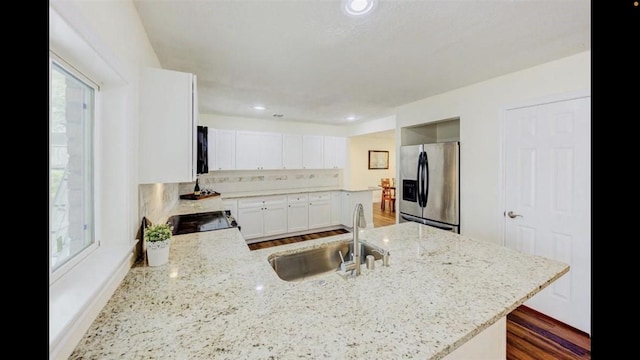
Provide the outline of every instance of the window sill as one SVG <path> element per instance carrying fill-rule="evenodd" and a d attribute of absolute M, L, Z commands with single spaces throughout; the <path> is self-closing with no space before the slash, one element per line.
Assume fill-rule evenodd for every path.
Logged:
<path fill-rule="evenodd" d="M 115 290 L 132 265 L 135 258 L 135 247 L 137 240 L 129 244 L 105 247 L 100 247 L 49 287 L 49 340 L 50 352 L 57 348 L 69 348 L 73 349 L 95 317 Z"/>

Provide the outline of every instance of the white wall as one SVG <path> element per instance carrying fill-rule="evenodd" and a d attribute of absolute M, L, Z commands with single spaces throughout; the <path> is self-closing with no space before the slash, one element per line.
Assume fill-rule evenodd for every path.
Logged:
<path fill-rule="evenodd" d="M 460 117 L 461 169 L 461 233 L 471 237 L 502 243 L 501 224 L 503 220 L 503 206 L 499 203 L 503 189 L 500 188 L 501 171 L 500 162 L 502 141 L 500 131 L 500 122 L 504 108 L 512 104 L 558 94 L 591 89 L 591 51 L 582 53 L 462 88 L 398 107 L 396 116 L 397 128 L 456 117 Z M 400 141 L 398 130 L 396 140 Z"/>
<path fill-rule="evenodd" d="M 369 187 L 376 187 L 380 184 L 381 178 L 396 178 L 396 142 L 394 137 L 356 136 L 350 138 L 350 167 L 351 175 L 349 187 L 356 189 L 365 189 Z M 389 151 L 389 169 L 368 169 L 368 150 L 384 150 Z M 372 191 L 372 202 L 380 202 L 381 195 L 381 191 Z"/>
<path fill-rule="evenodd" d="M 213 127 L 217 129 L 236 130 L 244 130 L 266 132 L 286 133 L 297 134 L 309 134 L 327 136 L 335 136 L 348 137 L 348 130 L 345 126 L 329 125 L 296 122 L 285 120 L 269 120 L 257 118 L 237 117 L 214 114 L 199 113 L 198 125 Z"/>
<path fill-rule="evenodd" d="M 348 131 L 349 136 L 354 136 L 370 134 L 382 132 L 391 130 L 395 130 L 396 126 L 396 115 L 387 117 L 384 118 L 376 119 L 365 122 L 347 125 Z"/>
<path fill-rule="evenodd" d="M 50 352 L 52 358 L 66 358 L 111 294 L 130 265 L 131 251 L 140 220 L 138 212 L 137 160 L 138 112 L 137 100 L 138 86 L 138 71 L 141 66 L 159 67 L 159 61 L 153 51 L 131 0 L 117 1 L 98 1 L 50 0 L 50 47 L 57 54 L 75 66 L 87 76 L 101 85 L 100 95 L 103 101 L 96 106 L 95 153 L 95 171 L 96 239 L 101 246 L 50 286 L 49 321 Z"/>

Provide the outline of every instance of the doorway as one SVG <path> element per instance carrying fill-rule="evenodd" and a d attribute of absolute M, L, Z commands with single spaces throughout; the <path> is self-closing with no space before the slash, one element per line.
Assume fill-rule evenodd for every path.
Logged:
<path fill-rule="evenodd" d="M 504 245 L 516 250 L 557 260 L 570 265 L 570 271 L 525 303 L 529 307 L 590 334 L 591 292 L 590 284 L 591 280 L 591 220 L 590 113 L 590 93 L 580 93 L 561 96 L 505 110 L 503 126 L 504 142 L 503 165 L 504 185 Z"/>

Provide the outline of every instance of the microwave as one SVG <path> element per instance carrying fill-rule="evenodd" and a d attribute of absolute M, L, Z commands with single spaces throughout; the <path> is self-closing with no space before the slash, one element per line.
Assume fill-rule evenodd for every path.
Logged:
<path fill-rule="evenodd" d="M 197 163 L 196 174 L 205 174 L 209 172 L 208 165 L 208 128 L 205 126 L 197 126 Z"/>

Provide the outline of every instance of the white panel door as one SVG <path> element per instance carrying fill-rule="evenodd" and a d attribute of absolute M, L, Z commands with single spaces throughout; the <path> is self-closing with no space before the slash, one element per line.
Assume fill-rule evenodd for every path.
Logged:
<path fill-rule="evenodd" d="M 570 264 L 570 271 L 525 303 L 529 307 L 590 334 L 591 260 L 591 211 L 590 126 L 590 96 L 576 98 L 507 110 L 505 118 L 505 245 L 520 251 L 561 261 Z"/>

